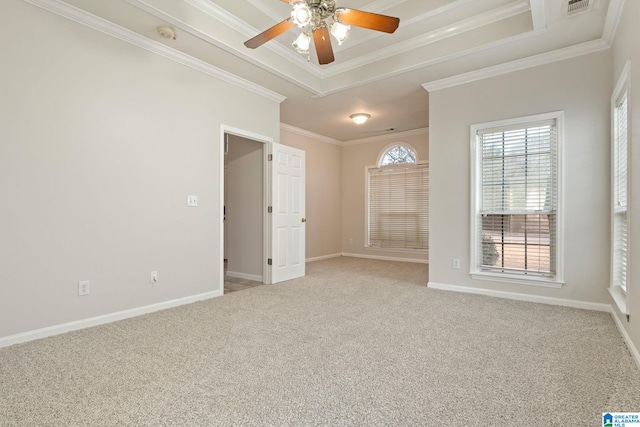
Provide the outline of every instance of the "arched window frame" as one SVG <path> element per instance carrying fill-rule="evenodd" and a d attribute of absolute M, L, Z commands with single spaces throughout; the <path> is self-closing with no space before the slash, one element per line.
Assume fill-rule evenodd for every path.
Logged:
<path fill-rule="evenodd" d="M 409 144 L 402 142 L 394 142 L 382 149 L 378 157 L 376 165 L 365 167 L 366 183 L 366 201 L 367 211 L 365 235 L 365 248 L 399 252 L 406 251 L 428 255 L 428 161 L 420 161 L 415 148 Z M 423 196 L 418 196 L 419 200 L 414 198 L 405 199 L 402 205 L 389 209 L 385 202 L 374 202 L 372 206 L 372 180 L 375 175 L 381 173 L 385 175 L 384 171 L 395 176 L 409 174 L 424 181 L 427 193 Z M 411 151 L 415 161 L 385 165 L 382 165 L 383 160 L 389 151 L 401 145 Z M 391 228 L 395 231 L 390 231 L 389 224 L 381 226 L 379 215 L 387 216 L 390 214 L 397 217 L 394 221 L 397 226 Z M 411 229 L 417 216 L 421 217 L 417 232 L 412 230 L 402 238 L 403 230 Z M 390 199 L 388 203 L 396 203 L 400 200 Z M 416 209 L 416 203 L 422 204 L 421 208 Z M 415 191 L 416 186 L 410 188 Z M 400 187 L 398 191 L 404 191 Z"/>
<path fill-rule="evenodd" d="M 383 149 L 378 157 L 376 164 L 377 164 L 377 167 L 382 168 L 391 167 L 399 165 L 413 164 L 417 164 L 420 162 L 418 156 L 417 151 L 414 147 L 409 144 L 402 142 L 395 142 L 390 144 Z M 389 152 L 396 147 L 404 147 L 411 151 L 415 159 L 415 162 L 407 162 L 394 164 L 384 165 L 382 163 L 384 159 Z"/>

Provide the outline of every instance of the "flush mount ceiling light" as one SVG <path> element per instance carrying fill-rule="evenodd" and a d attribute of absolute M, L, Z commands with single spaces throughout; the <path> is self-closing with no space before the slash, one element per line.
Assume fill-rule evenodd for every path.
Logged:
<path fill-rule="evenodd" d="M 319 63 L 323 65 L 335 61 L 329 33 L 341 44 L 346 38 L 351 25 L 368 29 L 389 33 L 395 32 L 399 25 L 399 18 L 340 7 L 336 8 L 336 0 L 279 0 L 291 5 L 291 16 L 279 23 L 244 43 L 248 48 L 256 48 L 294 27 L 300 28 L 302 32 L 293 43 L 293 47 L 302 54 L 306 54 L 309 61 L 309 48 L 313 39 Z"/>
<path fill-rule="evenodd" d="M 359 125 L 363 124 L 371 117 L 369 114 L 363 113 L 358 113 L 350 115 L 350 117 L 355 123 Z"/>

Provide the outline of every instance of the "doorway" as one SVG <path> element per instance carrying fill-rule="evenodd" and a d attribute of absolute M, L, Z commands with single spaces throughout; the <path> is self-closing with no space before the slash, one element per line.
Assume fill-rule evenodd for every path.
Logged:
<path fill-rule="evenodd" d="M 267 145 L 259 141 L 228 133 L 225 136 L 224 171 L 224 207 L 223 211 L 224 231 L 224 293 L 250 288 L 265 282 L 263 275 L 263 264 L 265 257 L 263 210 L 264 192 L 264 154 Z"/>
<path fill-rule="evenodd" d="M 221 135 L 219 173 L 220 185 L 220 221 L 219 225 L 220 283 L 224 284 L 225 272 L 230 273 L 237 278 L 270 284 L 305 276 L 305 151 L 273 142 L 271 138 L 221 125 Z M 231 200 L 241 195 L 250 206 Z M 241 159 L 242 166 L 233 167 L 236 157 Z M 234 143 L 238 145 L 239 154 L 225 152 L 234 150 Z M 260 275 L 259 263 L 263 267 Z"/>

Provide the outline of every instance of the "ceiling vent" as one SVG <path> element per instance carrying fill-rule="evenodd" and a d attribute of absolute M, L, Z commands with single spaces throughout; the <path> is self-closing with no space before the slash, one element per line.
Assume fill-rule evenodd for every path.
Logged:
<path fill-rule="evenodd" d="M 567 16 L 573 16 L 585 12 L 591 11 L 593 7 L 594 0 L 567 0 L 567 7 L 565 11 Z"/>

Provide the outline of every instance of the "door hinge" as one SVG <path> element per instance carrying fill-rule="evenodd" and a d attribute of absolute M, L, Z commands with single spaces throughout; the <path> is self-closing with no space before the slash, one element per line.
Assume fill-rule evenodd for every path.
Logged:
<path fill-rule="evenodd" d="M 268 161 L 273 161 L 273 154 L 268 154 Z"/>
<path fill-rule="evenodd" d="M 272 260 L 273 259 L 269 258 L 268 257 L 267 264 L 271 266 L 272 264 Z"/>
<path fill-rule="evenodd" d="M 273 211 L 273 210 L 272 206 L 269 206 L 268 209 L 268 213 L 272 213 Z"/>

